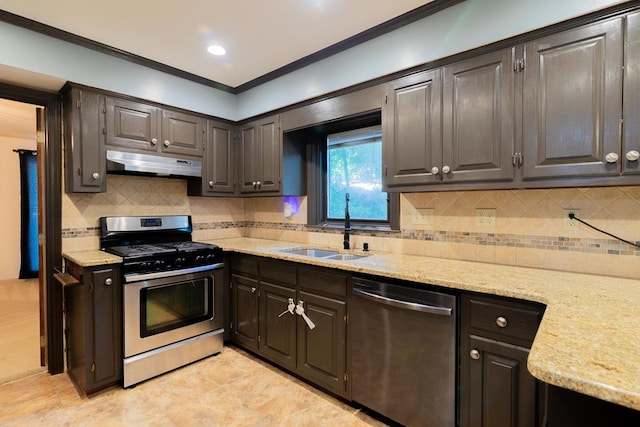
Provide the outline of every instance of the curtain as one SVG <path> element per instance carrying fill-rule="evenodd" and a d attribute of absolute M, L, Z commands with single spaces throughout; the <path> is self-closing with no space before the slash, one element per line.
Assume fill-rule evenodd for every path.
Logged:
<path fill-rule="evenodd" d="M 20 166 L 21 220 L 21 265 L 19 274 L 19 278 L 21 279 L 38 277 L 39 269 L 38 246 L 38 196 L 37 173 L 37 152 L 29 150 L 14 150 L 19 154 Z"/>

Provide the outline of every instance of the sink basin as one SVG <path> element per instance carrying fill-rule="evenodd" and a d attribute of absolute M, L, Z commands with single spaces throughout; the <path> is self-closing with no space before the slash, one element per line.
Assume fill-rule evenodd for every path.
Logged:
<path fill-rule="evenodd" d="M 326 249 L 312 248 L 289 248 L 280 250 L 281 252 L 286 253 L 306 256 L 325 259 L 329 260 L 333 260 L 346 261 L 355 260 L 365 257 L 360 255 L 348 254 L 340 253 L 336 251 Z"/>
<path fill-rule="evenodd" d="M 345 261 L 356 260 L 363 258 L 365 257 L 363 256 L 351 254 L 341 254 L 340 253 L 333 255 L 325 257 L 324 258 L 324 259 Z"/>
<path fill-rule="evenodd" d="M 320 258 L 324 258 L 332 256 L 339 255 L 339 252 L 324 249 L 310 248 L 294 248 L 290 249 L 284 249 L 280 252 L 284 252 L 297 255 L 301 255 Z"/>

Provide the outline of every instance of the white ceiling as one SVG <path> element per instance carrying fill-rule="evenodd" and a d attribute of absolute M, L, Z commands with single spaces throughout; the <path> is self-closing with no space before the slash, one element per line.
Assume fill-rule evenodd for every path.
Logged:
<path fill-rule="evenodd" d="M 142 57 L 150 59 L 232 87 L 238 86 L 428 3 L 434 0 L 186 0 L 178 2 L 143 0 L 80 1 L 76 0 L 0 0 L 0 9 L 25 17 Z M 219 44 L 226 48 L 228 54 L 223 57 L 212 56 L 205 50 L 209 44 Z"/>

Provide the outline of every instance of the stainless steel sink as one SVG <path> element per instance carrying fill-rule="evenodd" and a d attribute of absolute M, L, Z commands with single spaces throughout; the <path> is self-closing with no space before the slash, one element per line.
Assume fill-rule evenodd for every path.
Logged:
<path fill-rule="evenodd" d="M 344 254 L 338 253 L 338 254 L 325 257 L 323 258 L 326 259 L 335 260 L 346 261 L 357 260 L 365 257 L 363 256 L 351 254 Z"/>
<path fill-rule="evenodd" d="M 324 258 L 332 256 L 339 255 L 339 252 L 324 249 L 312 248 L 292 248 L 290 249 L 284 249 L 280 251 L 283 252 L 297 255 L 301 255 L 320 258 Z"/>
<path fill-rule="evenodd" d="M 280 250 L 280 252 L 292 254 L 312 257 L 325 259 L 329 260 L 333 260 L 346 261 L 355 260 L 365 257 L 360 255 L 348 254 L 340 253 L 336 251 L 326 249 L 312 248 L 289 248 Z"/>

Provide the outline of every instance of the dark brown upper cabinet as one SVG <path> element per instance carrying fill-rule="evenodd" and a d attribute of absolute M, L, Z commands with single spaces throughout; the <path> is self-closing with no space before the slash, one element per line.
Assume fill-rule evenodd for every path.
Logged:
<path fill-rule="evenodd" d="M 443 150 L 442 163 L 436 165 L 444 182 L 493 181 L 501 180 L 510 181 L 514 179 L 514 167 L 513 163 L 515 128 L 515 74 L 512 68 L 515 55 L 515 48 L 510 48 L 476 57 L 444 67 L 443 112 Z"/>
<path fill-rule="evenodd" d="M 620 128 L 622 116 L 622 79 L 623 57 L 622 17 L 585 26 L 539 39 L 525 45 L 526 63 L 524 68 L 522 133 L 523 137 L 523 179 L 605 176 L 619 175 L 621 168 Z"/>
<path fill-rule="evenodd" d="M 624 83 L 623 116 L 624 117 L 622 150 L 621 154 L 622 170 L 623 174 L 640 174 L 640 161 L 638 160 L 640 156 L 640 11 L 627 16 L 626 34 L 625 38 L 626 42 L 626 49 L 624 73 Z"/>
<path fill-rule="evenodd" d="M 384 191 L 392 191 L 397 187 L 440 183 L 440 176 L 435 172 L 442 161 L 442 139 L 441 128 L 442 92 L 441 71 L 437 69 L 418 73 L 399 79 L 388 84 L 385 93 L 385 100 L 382 111 L 383 139 Z"/>
<path fill-rule="evenodd" d="M 280 191 L 280 179 L 282 155 L 281 151 L 282 141 L 278 115 L 246 124 L 240 127 L 240 158 L 241 162 L 240 173 L 240 193 L 254 193 L 269 192 L 276 193 Z"/>
<path fill-rule="evenodd" d="M 202 180 L 197 179 L 189 180 L 188 185 L 188 195 L 199 196 L 204 196 L 229 195 L 235 191 L 234 174 L 234 133 L 235 127 L 231 124 L 208 119 L 207 124 L 207 134 L 203 162 Z"/>
<path fill-rule="evenodd" d="M 101 110 L 102 95 L 74 87 L 68 88 L 65 94 L 64 114 L 65 128 L 64 136 L 65 152 L 65 174 L 66 184 L 65 188 L 67 192 L 106 192 L 106 164 L 105 153 L 102 143 L 103 116 Z"/>
<path fill-rule="evenodd" d="M 105 105 L 106 115 L 106 145 L 151 152 L 183 155 L 197 157 L 202 157 L 204 146 L 205 121 L 202 117 L 171 110 L 164 109 L 148 104 L 110 97 L 106 97 Z"/>

